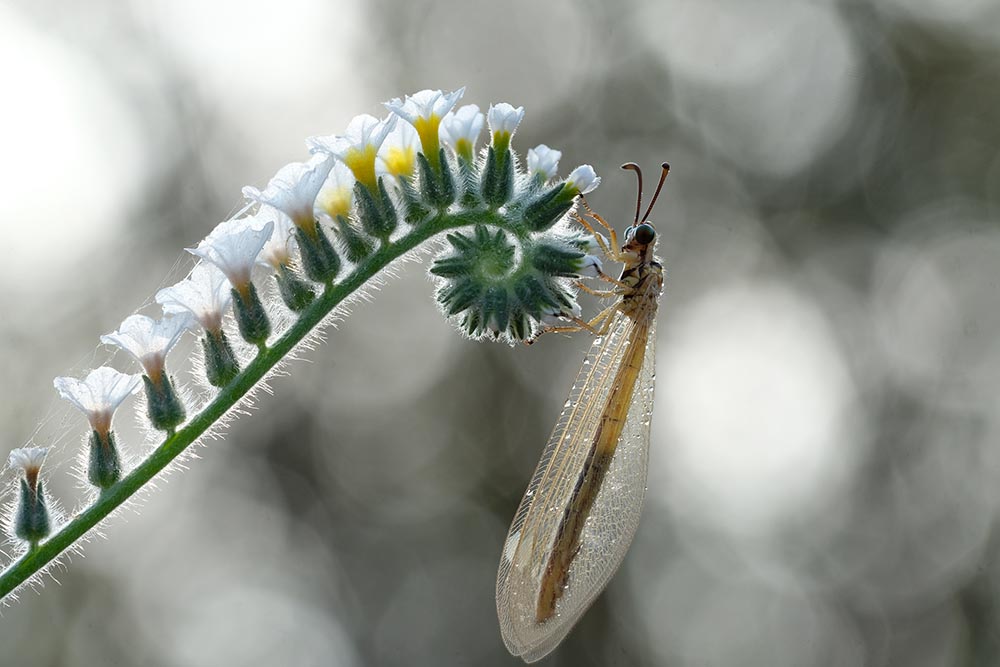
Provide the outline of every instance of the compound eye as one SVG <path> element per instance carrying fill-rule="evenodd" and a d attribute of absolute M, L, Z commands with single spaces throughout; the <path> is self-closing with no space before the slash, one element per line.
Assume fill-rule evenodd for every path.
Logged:
<path fill-rule="evenodd" d="M 634 231 L 632 237 L 634 241 L 640 244 L 645 245 L 652 243 L 656 235 L 655 229 L 650 224 L 643 223 L 634 228 Z"/>

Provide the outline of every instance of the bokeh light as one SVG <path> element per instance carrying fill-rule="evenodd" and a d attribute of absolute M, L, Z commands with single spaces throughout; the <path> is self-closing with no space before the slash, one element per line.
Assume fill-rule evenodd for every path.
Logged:
<path fill-rule="evenodd" d="M 50 378 L 83 371 L 106 358 L 96 339 L 190 268 L 184 252 L 239 206 L 241 185 L 262 186 L 284 163 L 304 159 L 306 136 L 341 132 L 354 113 L 385 114 L 381 101 L 423 88 L 467 86 L 466 103 L 511 102 L 528 110 L 513 142 L 521 152 L 542 142 L 564 151 L 561 173 L 590 162 L 604 180 L 588 201 L 619 226 L 631 217 L 636 181 L 617 166 L 631 160 L 654 172 L 664 159 L 673 167 L 654 217 L 668 278 L 658 321 L 658 383 L 645 514 L 623 569 L 547 664 L 736 667 L 936 667 L 1000 664 L 1000 411 L 1000 230 L 1000 10 L 993 0 L 913 0 L 530 2 L 237 2 L 27 3 L 0 6 L 0 59 L 6 94 L 0 107 L 0 226 L 11 245 L 0 268 L 0 365 L 4 370 L 0 415 L 9 449 L 34 438 L 54 447 L 51 488 L 71 511 L 77 505 L 81 418 L 56 400 Z M 591 340 L 587 335 L 552 336 L 518 349 L 469 342 L 439 316 L 423 254 L 400 266 L 382 288 L 351 304 L 320 346 L 299 355 L 221 439 L 208 440 L 131 509 L 119 514 L 37 594 L 27 591 L 0 619 L 3 665 L 510 665 L 495 619 L 494 580 L 507 526 Z M 115 423 L 133 456 L 152 446 L 126 413 Z M 177 361 L 178 382 L 194 389 L 191 370 Z"/>

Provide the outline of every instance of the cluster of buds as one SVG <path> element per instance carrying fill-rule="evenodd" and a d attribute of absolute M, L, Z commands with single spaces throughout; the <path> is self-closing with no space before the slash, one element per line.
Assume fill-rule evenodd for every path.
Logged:
<path fill-rule="evenodd" d="M 463 184 L 462 205 L 470 207 L 484 206 L 501 214 L 503 225 L 476 225 L 470 233 L 456 232 L 448 235 L 449 250 L 437 258 L 429 271 L 440 279 L 436 296 L 443 310 L 471 337 L 520 341 L 531 337 L 540 325 L 552 319 L 579 315 L 573 279 L 596 276 L 601 269 L 593 236 L 571 231 L 562 222 L 580 195 L 596 188 L 600 181 L 589 164 L 578 167 L 565 179 L 556 178 L 561 153 L 543 144 L 527 151 L 527 171 L 523 170 L 510 142 L 525 113 L 522 108 L 503 103 L 492 106 L 486 115 L 491 141 L 476 159 L 474 148 L 485 117 L 474 107 L 464 107 L 446 119 L 443 135 L 453 150 Z"/>
<path fill-rule="evenodd" d="M 563 179 L 556 175 L 561 152 L 539 144 L 521 161 L 511 143 L 525 112 L 506 103 L 492 105 L 485 114 L 475 105 L 457 106 L 464 91 L 427 90 L 385 103 L 386 116 L 357 115 L 341 134 L 308 138 L 308 159 L 283 166 L 263 188 L 245 187 L 246 215 L 224 221 L 188 252 L 199 260 L 185 279 L 156 293 L 162 312 L 158 318 L 134 313 L 100 341 L 126 351 L 141 367 L 142 373 L 128 374 L 103 365 L 82 378 L 56 377 L 56 391 L 82 412 L 89 422 L 87 480 L 104 494 L 127 474 L 111 422 L 118 407 L 142 386 L 149 426 L 170 436 L 189 416 L 184 393 L 166 367 L 167 356 L 187 331 L 200 338 L 205 382 L 220 392 L 236 382 L 252 352 L 265 353 L 274 334 L 274 308 L 301 315 L 338 284 L 338 279 L 369 260 L 384 261 L 396 251 L 392 244 L 407 234 L 428 230 L 422 240 L 448 228 L 447 245 L 429 269 L 437 281 L 436 297 L 444 313 L 467 335 L 511 341 L 526 340 L 553 318 L 579 316 L 574 280 L 601 273 L 593 237 L 571 230 L 565 219 L 580 195 L 595 188 L 600 180 L 589 165 L 580 166 Z M 21 503 L 14 523 L 16 536 L 34 545 L 49 532 L 49 520 L 38 472 L 45 450 L 29 448 L 12 452 L 10 466 L 23 469 Z M 477 147 L 487 126 L 489 142 Z"/>

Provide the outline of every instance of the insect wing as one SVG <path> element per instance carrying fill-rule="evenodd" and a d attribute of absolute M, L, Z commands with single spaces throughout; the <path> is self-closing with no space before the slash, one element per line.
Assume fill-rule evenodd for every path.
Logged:
<path fill-rule="evenodd" d="M 529 662 L 540 659 L 555 648 L 606 585 L 623 559 L 637 527 L 645 490 L 655 362 L 655 300 L 647 311 L 629 317 L 619 312 L 607 335 L 594 342 L 518 509 L 505 542 L 497 581 L 497 606 L 503 639 L 509 651 Z M 583 528 L 581 544 L 568 571 L 568 579 L 553 616 L 539 623 L 536 617 L 536 606 L 546 568 L 566 509 L 596 433 L 610 392 L 620 390 L 613 385 L 616 372 L 630 345 L 646 345 L 630 407 L 611 463 Z"/>

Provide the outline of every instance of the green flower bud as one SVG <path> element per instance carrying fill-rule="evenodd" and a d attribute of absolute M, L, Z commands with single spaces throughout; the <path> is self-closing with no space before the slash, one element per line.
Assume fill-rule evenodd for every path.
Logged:
<path fill-rule="evenodd" d="M 282 300 L 292 312 L 300 312 L 313 302 L 315 294 L 312 288 L 304 281 L 286 264 L 280 264 L 274 275 Z"/>
<path fill-rule="evenodd" d="M 523 217 L 525 226 L 534 231 L 544 231 L 550 228 L 562 218 L 572 207 L 577 191 L 567 187 L 562 183 L 547 190 L 539 197 L 526 206 Z"/>
<path fill-rule="evenodd" d="M 156 383 L 146 375 L 142 377 L 147 401 L 147 414 L 152 424 L 156 429 L 169 432 L 173 431 L 175 427 L 183 422 L 186 416 L 186 410 L 165 370 Z"/>
<path fill-rule="evenodd" d="M 548 275 L 566 277 L 577 277 L 581 265 L 581 261 L 585 254 L 571 247 L 559 245 L 551 242 L 542 242 L 534 245 L 530 251 L 530 262 L 540 272 Z"/>
<path fill-rule="evenodd" d="M 296 227 L 295 232 L 302 260 L 303 268 L 308 278 L 315 282 L 326 284 L 332 282 L 338 273 L 341 267 L 340 259 L 321 225 L 316 224 L 313 229 L 313 233 L 308 233 L 300 227 Z"/>
<path fill-rule="evenodd" d="M 365 231 L 373 237 L 386 241 L 395 229 L 398 221 L 396 209 L 386 189 L 384 179 L 379 177 L 377 191 L 373 192 L 359 182 L 355 186 L 355 200 L 358 206 L 358 215 Z"/>
<path fill-rule="evenodd" d="M 209 383 L 216 387 L 224 387 L 234 380 L 240 371 L 238 362 L 224 331 L 220 329 L 215 332 L 206 331 L 201 341 L 204 353 L 206 374 Z"/>
<path fill-rule="evenodd" d="M 51 529 L 43 485 L 39 478 L 40 469 L 48 452 L 48 448 L 40 447 L 25 447 L 11 450 L 8 461 L 11 468 L 21 468 L 23 475 L 20 481 L 20 496 L 14 517 L 13 526 L 15 535 L 21 539 L 35 545 L 49 534 Z"/>
<path fill-rule="evenodd" d="M 88 479 L 93 485 L 103 490 L 111 487 L 121 478 L 122 468 L 115 437 L 113 431 L 108 431 L 102 435 L 96 430 L 91 432 L 89 443 L 90 448 L 89 452 Z"/>
<path fill-rule="evenodd" d="M 417 162 L 420 175 L 420 180 L 423 197 L 430 205 L 438 209 L 444 209 L 454 202 L 456 196 L 454 183 L 444 149 L 440 149 L 439 161 L 441 169 L 436 169 L 430 164 L 425 155 L 421 153 L 417 155 Z"/>
<path fill-rule="evenodd" d="M 31 489 L 26 479 L 20 479 L 20 497 L 14 521 L 14 530 L 17 537 L 30 543 L 35 544 L 48 536 L 51 531 L 50 520 L 45 497 L 43 483 L 39 481 L 35 489 Z"/>
<path fill-rule="evenodd" d="M 349 261 L 356 264 L 371 255 L 374 250 L 374 245 L 372 240 L 358 229 L 354 223 L 347 217 L 339 214 L 334 220 L 334 230 L 345 251 L 345 255 Z"/>
<path fill-rule="evenodd" d="M 247 341 L 258 346 L 264 345 L 271 330 L 270 320 L 253 283 L 247 283 L 247 289 L 242 293 L 233 288 L 232 292 L 234 311 L 241 336 Z"/>
<path fill-rule="evenodd" d="M 492 208 L 498 208 L 507 202 L 513 194 L 514 178 L 513 160 L 508 148 L 499 153 L 491 145 L 488 151 L 481 182 L 481 192 L 484 201 Z"/>
<path fill-rule="evenodd" d="M 410 177 L 404 176 L 399 176 L 400 190 L 403 196 L 404 214 L 404 219 L 408 224 L 413 225 L 418 224 L 424 220 L 431 214 L 431 210 L 428 206 L 424 204 L 419 193 Z"/>
<path fill-rule="evenodd" d="M 444 312 L 455 318 L 466 333 L 474 337 L 490 336 L 510 340 L 523 340 L 530 336 L 537 323 L 555 313 L 577 311 L 575 296 L 565 278 L 576 275 L 576 269 L 584 254 L 558 237 L 521 240 L 521 253 L 516 252 L 515 237 L 502 230 L 492 230 L 480 224 L 471 234 L 456 232 L 446 236 L 452 251 L 436 259 L 430 270 L 432 274 L 441 279 L 436 297 Z"/>

